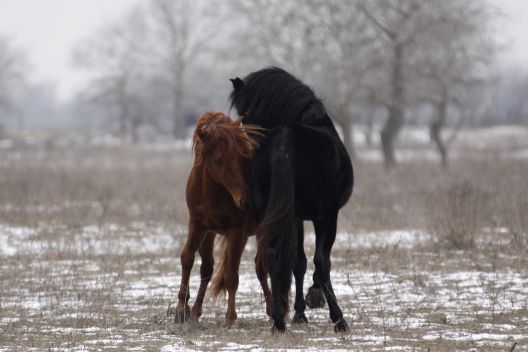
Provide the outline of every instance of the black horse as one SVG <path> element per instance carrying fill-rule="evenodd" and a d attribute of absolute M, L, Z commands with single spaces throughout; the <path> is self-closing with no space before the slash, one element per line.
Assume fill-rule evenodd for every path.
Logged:
<path fill-rule="evenodd" d="M 348 331 L 348 326 L 335 297 L 330 279 L 330 253 L 335 240 L 338 212 L 351 196 L 353 184 L 353 170 L 349 156 L 322 102 L 309 87 L 284 70 L 273 67 L 253 72 L 243 79 L 237 78 L 232 80 L 234 89 L 230 97 L 232 105 L 247 124 L 257 124 L 267 129 L 266 133 L 258 140 L 259 146 L 251 162 L 250 184 L 253 204 L 259 231 L 265 234 L 263 242 L 266 266 L 271 278 L 273 305 L 272 317 L 274 321 L 273 330 L 285 331 L 283 302 L 289 294 L 292 271 L 296 281 L 295 310 L 293 322 L 308 322 L 304 313 L 307 304 L 310 308 L 323 307 L 325 297 L 336 332 Z M 304 239 L 303 220 L 313 220 L 316 236 L 314 284 L 310 288 L 305 300 L 303 296 L 303 281 L 306 268 L 306 257 L 304 253 Z"/>

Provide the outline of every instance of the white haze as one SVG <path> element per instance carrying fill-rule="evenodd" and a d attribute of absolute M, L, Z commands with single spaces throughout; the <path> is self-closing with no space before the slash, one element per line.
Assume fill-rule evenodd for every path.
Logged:
<path fill-rule="evenodd" d="M 78 43 L 91 34 L 102 24 L 118 18 L 139 1 L 136 0 L 0 0 L 0 34 L 9 36 L 19 48 L 27 54 L 30 62 L 32 79 L 37 82 L 44 81 L 47 86 L 55 87 L 58 100 L 64 102 L 73 97 L 86 80 L 85 75 L 72 65 L 71 58 L 72 50 Z M 506 15 L 498 23 L 498 40 L 506 46 L 498 52 L 497 64 L 501 66 L 528 66 L 528 45 L 526 45 L 526 35 L 528 31 L 528 0 L 492 0 L 493 4 Z"/>

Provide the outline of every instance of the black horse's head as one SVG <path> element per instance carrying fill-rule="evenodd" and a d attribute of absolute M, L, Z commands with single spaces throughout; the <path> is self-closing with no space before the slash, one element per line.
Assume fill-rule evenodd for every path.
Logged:
<path fill-rule="evenodd" d="M 311 89 L 288 72 L 278 67 L 269 67 L 251 73 L 242 79 L 238 78 L 231 79 L 233 90 L 230 95 L 231 107 L 235 109 L 238 115 L 243 117 L 243 123 L 257 124 L 265 128 L 273 128 L 278 125 L 284 123 L 303 120 L 311 108 L 317 110 L 316 115 L 325 114 L 324 108 Z"/>
<path fill-rule="evenodd" d="M 244 117 L 247 115 L 248 101 L 245 97 L 244 90 L 245 83 L 241 78 L 237 77 L 230 80 L 233 86 L 233 90 L 230 95 L 231 107 L 235 109 L 238 115 Z M 243 122 L 246 123 L 246 122 L 243 118 Z"/>

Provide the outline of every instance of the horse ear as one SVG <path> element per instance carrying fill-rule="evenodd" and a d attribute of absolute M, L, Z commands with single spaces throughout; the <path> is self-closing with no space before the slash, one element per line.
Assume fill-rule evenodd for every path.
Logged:
<path fill-rule="evenodd" d="M 208 124 L 205 124 L 198 128 L 196 132 L 198 137 L 202 140 L 204 140 L 207 134 L 206 130 L 208 126 Z"/>
<path fill-rule="evenodd" d="M 234 78 L 236 79 L 230 79 L 231 83 L 232 82 L 234 90 L 237 91 L 241 89 L 244 85 L 243 79 L 242 81 L 239 77 Z"/>

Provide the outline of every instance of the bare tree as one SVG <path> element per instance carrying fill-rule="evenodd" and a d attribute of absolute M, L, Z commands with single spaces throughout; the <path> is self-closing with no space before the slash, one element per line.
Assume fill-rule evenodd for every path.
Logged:
<path fill-rule="evenodd" d="M 486 74 L 485 69 L 493 56 L 494 45 L 489 32 L 490 17 L 492 10 L 487 4 L 480 1 L 454 0 L 439 1 L 428 4 L 428 12 L 423 15 L 429 17 L 430 29 L 420 37 L 420 48 L 411 62 L 419 84 L 414 94 L 431 105 L 433 114 L 430 124 L 430 135 L 437 148 L 443 166 L 447 168 L 448 160 L 448 154 L 447 145 L 442 138 L 441 133 L 446 123 L 447 114 L 450 107 L 462 107 L 469 91 L 474 91 L 484 82 Z"/>
<path fill-rule="evenodd" d="M 486 62 L 492 52 L 486 28 L 489 22 L 489 7 L 486 2 L 478 1 L 447 0 L 443 1 L 393 0 L 356 1 L 358 10 L 367 18 L 383 40 L 386 51 L 379 51 L 383 55 L 381 68 L 386 70 L 386 80 L 390 89 L 386 94 L 385 103 L 389 114 L 381 132 L 382 149 L 386 167 L 395 165 L 394 142 L 404 123 L 405 106 L 411 100 L 428 92 L 429 102 L 433 107 L 433 121 L 431 125 L 431 135 L 437 146 L 444 164 L 447 165 L 447 153 L 445 144 L 441 141 L 440 132 L 445 124 L 445 117 L 450 103 L 456 103 L 461 91 L 478 83 L 482 65 Z"/>
<path fill-rule="evenodd" d="M 12 108 L 13 102 L 16 96 L 16 94 L 26 81 L 27 75 L 28 65 L 24 54 L 14 46 L 8 38 L 0 35 L 0 108 L 4 109 L 8 109 Z"/>
<path fill-rule="evenodd" d="M 140 8 L 132 10 L 121 22 L 111 24 L 102 28 L 93 36 L 80 45 L 74 54 L 76 64 L 92 73 L 92 77 L 84 93 L 84 100 L 94 104 L 117 110 L 118 126 L 118 133 L 123 136 L 128 135 L 137 136 L 136 130 L 140 122 L 140 110 L 138 106 L 142 96 L 141 83 L 145 75 L 143 57 L 143 47 L 145 30 Z"/>
<path fill-rule="evenodd" d="M 309 63 L 312 59 L 307 48 L 311 45 L 312 34 L 316 29 L 312 27 L 314 19 L 307 2 L 299 2 L 291 0 L 234 0 L 230 2 L 230 6 L 238 21 L 234 48 L 239 60 L 249 60 L 251 69 L 255 69 L 263 65 L 277 65 L 297 74 L 303 72 L 305 77 L 310 75 L 311 66 Z"/>
<path fill-rule="evenodd" d="M 192 97 L 188 92 L 191 88 L 201 67 L 198 65 L 200 58 L 208 49 L 207 44 L 214 39 L 216 27 L 211 25 L 214 21 L 208 21 L 211 17 L 203 1 L 192 0 L 153 0 L 150 5 L 148 54 L 153 65 L 155 75 L 157 75 L 159 81 L 164 83 L 170 93 L 169 101 L 171 102 L 172 130 L 174 137 L 182 136 L 186 100 Z"/>
<path fill-rule="evenodd" d="M 374 62 L 369 60 L 372 36 L 376 34 L 368 28 L 366 20 L 358 15 L 353 2 L 334 0 L 310 0 L 301 2 L 290 0 L 236 0 L 231 3 L 236 12 L 242 14 L 247 21 L 241 35 L 245 50 L 249 45 L 255 61 L 278 65 L 292 72 L 314 86 L 323 97 L 328 98 L 326 102 L 335 120 L 342 128 L 344 142 L 350 154 L 354 155 L 352 127 L 354 104 L 362 99 L 366 92 L 365 81 Z"/>
<path fill-rule="evenodd" d="M 336 104 L 336 112 L 333 116 L 342 129 L 344 143 L 351 156 L 355 155 L 352 129 L 354 118 L 354 111 L 360 111 L 359 107 L 367 98 L 370 92 L 368 82 L 376 62 L 370 59 L 377 48 L 371 44 L 376 33 L 369 28 L 368 22 L 355 11 L 355 4 L 351 2 L 335 0 L 311 0 L 307 2 L 308 11 L 311 15 L 310 32 L 310 46 L 308 50 L 312 52 L 314 71 L 319 77 L 314 79 L 314 83 L 320 86 L 322 92 Z M 324 85 L 319 82 L 323 80 L 327 80 Z M 316 12 L 320 16 L 313 16 Z"/>
<path fill-rule="evenodd" d="M 422 14 L 425 2 L 418 0 L 374 0 L 357 2 L 357 7 L 371 23 L 383 39 L 388 52 L 383 54 L 384 64 L 388 71 L 390 90 L 386 99 L 386 104 L 388 112 L 388 117 L 381 132 L 382 151 L 384 156 L 385 164 L 388 168 L 395 165 L 394 142 L 404 122 L 405 89 L 406 83 L 405 73 L 407 60 L 418 36 L 428 28 L 427 20 Z"/>

